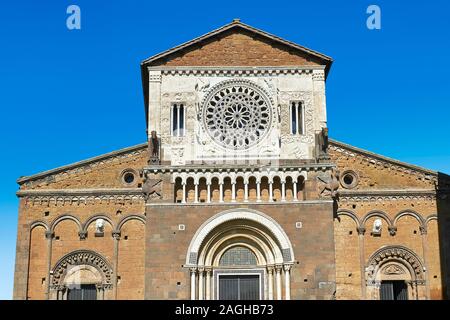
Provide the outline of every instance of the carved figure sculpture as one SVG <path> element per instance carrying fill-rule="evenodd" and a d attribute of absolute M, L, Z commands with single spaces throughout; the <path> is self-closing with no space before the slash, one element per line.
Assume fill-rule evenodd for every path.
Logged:
<path fill-rule="evenodd" d="M 156 131 L 152 131 L 151 133 L 151 137 L 149 141 L 149 143 L 150 163 L 157 164 L 159 164 L 159 139 L 158 139 Z"/>
<path fill-rule="evenodd" d="M 321 132 L 317 133 L 316 134 L 316 156 L 318 160 L 329 159 L 328 152 L 328 144 L 329 146 L 328 137 L 328 128 L 322 128 Z"/>
<path fill-rule="evenodd" d="M 380 234 L 382 230 L 382 220 L 380 219 L 375 219 L 373 225 L 373 226 L 372 232 L 375 234 Z"/>
<path fill-rule="evenodd" d="M 96 224 L 95 225 L 96 229 L 96 233 L 103 233 L 104 231 L 104 227 L 105 223 L 104 219 L 100 218 L 96 220 Z"/>
<path fill-rule="evenodd" d="M 334 198 L 338 195 L 337 191 L 340 185 L 339 180 L 339 172 L 337 169 L 333 168 L 331 171 L 330 177 L 326 177 L 326 178 L 318 176 L 318 179 L 320 183 L 319 191 L 319 195 L 322 196 L 330 196 Z"/>

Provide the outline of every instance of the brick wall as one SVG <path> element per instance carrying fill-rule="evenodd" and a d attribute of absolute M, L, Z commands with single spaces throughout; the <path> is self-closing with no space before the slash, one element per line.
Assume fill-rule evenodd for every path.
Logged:
<path fill-rule="evenodd" d="M 151 206 L 147 207 L 147 217 L 153 222 L 147 224 L 146 250 L 146 299 L 188 299 L 190 295 L 190 289 L 189 270 L 182 267 L 185 263 L 186 255 L 190 243 L 196 231 L 208 218 L 227 209 L 248 208 L 260 211 L 275 219 L 286 233 L 292 244 L 296 261 L 291 271 L 291 299 L 330 299 L 334 291 L 335 271 L 335 262 L 332 208 L 332 202 L 324 202 L 323 204 L 273 205 L 249 205 L 245 206 L 225 205 L 215 205 Z M 296 229 L 295 224 L 298 220 L 303 223 L 303 229 Z M 178 224 L 185 224 L 186 230 L 178 231 Z"/>
<path fill-rule="evenodd" d="M 243 30 L 236 30 L 223 33 L 220 36 L 196 46 L 187 51 L 179 52 L 168 57 L 163 60 L 156 61 L 151 65 L 174 66 L 294 66 L 319 65 L 320 63 L 311 56 L 270 40 L 264 39 L 248 32 Z"/>

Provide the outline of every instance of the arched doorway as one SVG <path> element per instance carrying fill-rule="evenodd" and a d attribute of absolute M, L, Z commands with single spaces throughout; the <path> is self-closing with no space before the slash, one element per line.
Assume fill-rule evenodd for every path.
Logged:
<path fill-rule="evenodd" d="M 294 260 L 292 247 L 286 234 L 275 220 L 258 211 L 246 209 L 239 209 L 225 211 L 210 218 L 198 229 L 192 240 L 187 253 L 186 266 L 190 268 L 191 288 L 191 299 L 229 299 L 236 300 L 283 299 L 290 299 L 290 270 Z M 282 285 L 282 277 L 284 281 Z"/>
<path fill-rule="evenodd" d="M 77 250 L 66 255 L 58 261 L 52 271 L 50 291 L 50 299 L 55 300 L 96 300 L 111 299 L 113 284 L 112 278 L 113 272 L 111 265 L 98 253 L 88 250 Z"/>
<path fill-rule="evenodd" d="M 424 268 L 421 259 L 411 250 L 403 246 L 385 246 L 376 251 L 370 258 L 366 269 L 367 291 L 367 298 L 377 300 L 416 300 L 426 298 L 426 292 L 424 272 Z"/>

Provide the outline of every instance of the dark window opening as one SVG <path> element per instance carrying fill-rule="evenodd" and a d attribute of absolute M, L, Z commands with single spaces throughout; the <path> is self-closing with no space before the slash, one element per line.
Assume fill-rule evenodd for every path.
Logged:
<path fill-rule="evenodd" d="M 380 300 L 408 300 L 408 298 L 407 285 L 405 281 L 383 281 L 381 282 L 380 291 Z"/>
<path fill-rule="evenodd" d="M 133 173 L 129 172 L 125 173 L 124 177 L 124 181 L 128 184 L 129 184 L 133 183 L 135 178 Z"/>
<path fill-rule="evenodd" d="M 260 300 L 260 283 L 258 275 L 219 275 L 219 300 Z"/>
<path fill-rule="evenodd" d="M 97 300 L 97 294 L 96 285 L 94 284 L 80 284 L 82 285 L 78 285 L 71 287 L 69 287 L 67 297 L 68 300 Z"/>

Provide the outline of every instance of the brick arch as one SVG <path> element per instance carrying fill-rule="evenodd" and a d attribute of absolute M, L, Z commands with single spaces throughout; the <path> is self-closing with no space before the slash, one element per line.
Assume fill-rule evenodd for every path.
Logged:
<path fill-rule="evenodd" d="M 36 227 L 40 226 L 44 227 L 46 231 L 50 231 L 48 230 L 50 229 L 48 225 L 45 221 L 40 220 L 36 220 L 31 223 L 30 224 L 30 232 Z"/>
<path fill-rule="evenodd" d="M 120 231 L 124 224 L 128 221 L 132 220 L 136 220 L 141 221 L 145 226 L 146 222 L 146 218 L 145 216 L 136 214 L 131 214 L 133 215 L 129 215 L 122 218 L 117 225 L 117 231 Z"/>
<path fill-rule="evenodd" d="M 344 209 L 339 209 L 337 212 L 337 217 L 342 216 L 346 216 L 352 219 L 355 223 L 357 228 L 361 227 L 361 223 L 359 219 L 355 213 L 350 210 Z"/>
<path fill-rule="evenodd" d="M 292 245 L 287 235 L 278 223 L 272 218 L 261 212 L 255 210 L 242 208 L 240 209 L 233 209 L 224 211 L 211 217 L 199 227 L 192 239 L 186 254 L 186 264 L 191 265 L 197 263 L 197 259 L 199 251 L 205 239 L 216 227 L 229 221 L 238 220 L 249 220 L 260 224 L 272 233 L 273 238 L 279 245 L 281 250 L 286 257 L 286 262 L 292 262 L 295 260 Z"/>
<path fill-rule="evenodd" d="M 426 227 L 430 221 L 434 220 L 438 220 L 438 216 L 435 214 L 431 214 L 433 215 L 430 215 L 426 218 L 424 223 L 425 225 Z"/>
<path fill-rule="evenodd" d="M 81 232 L 83 229 L 83 227 L 80 221 L 74 216 L 69 214 L 65 214 L 58 217 L 54 220 L 53 221 L 50 226 L 50 231 L 54 232 L 56 226 L 61 222 L 67 220 L 71 220 L 75 222 L 78 226 L 79 230 L 77 231 Z"/>
<path fill-rule="evenodd" d="M 113 230 L 114 230 L 114 225 L 111 219 L 111 218 L 106 215 L 102 214 L 97 214 L 88 218 L 84 224 L 83 223 L 83 227 L 82 231 L 87 232 L 87 230 L 90 224 L 96 220 L 99 219 L 103 219 L 107 221 L 110 225 Z"/>
<path fill-rule="evenodd" d="M 394 226 L 392 221 L 391 219 L 385 212 L 376 210 L 377 211 L 371 211 L 367 213 L 364 217 L 361 222 L 361 226 L 366 228 L 366 224 L 367 220 L 373 217 L 377 217 L 382 218 L 388 223 L 388 227 L 392 227 Z"/>
<path fill-rule="evenodd" d="M 393 225 L 396 226 L 400 218 L 404 217 L 405 216 L 411 216 L 415 218 L 419 223 L 420 227 L 424 227 L 425 226 L 425 222 L 423 218 L 420 214 L 413 210 L 402 210 L 394 217 L 393 221 Z"/>
<path fill-rule="evenodd" d="M 53 290 L 57 290 L 64 285 L 64 279 L 71 266 L 89 265 L 97 269 L 102 276 L 101 284 L 103 285 L 105 289 L 112 289 L 113 285 L 113 270 L 112 266 L 105 257 L 95 251 L 82 249 L 73 251 L 65 255 L 57 261 L 52 270 L 51 282 L 51 287 Z"/>
<path fill-rule="evenodd" d="M 367 267 L 367 276 L 369 281 L 371 277 L 374 279 L 376 278 L 377 274 L 381 269 L 385 265 L 390 262 L 394 261 L 398 262 L 402 264 L 410 271 L 412 279 L 420 281 L 424 281 L 425 279 L 424 271 L 425 271 L 423 263 L 419 256 L 412 250 L 404 246 L 398 245 L 393 245 L 389 246 L 384 246 L 379 249 L 372 254 L 368 260 Z"/>

